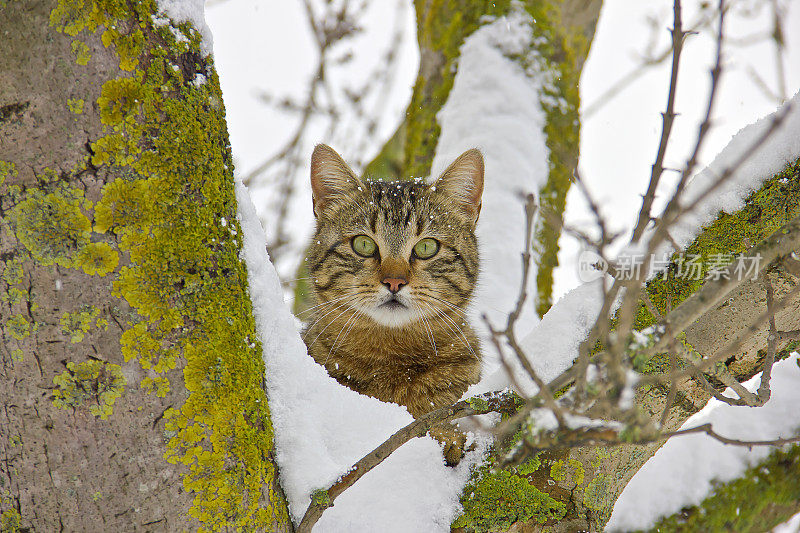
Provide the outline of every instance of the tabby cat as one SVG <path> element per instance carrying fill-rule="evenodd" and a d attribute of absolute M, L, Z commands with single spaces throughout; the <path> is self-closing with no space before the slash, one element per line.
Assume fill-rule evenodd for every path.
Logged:
<path fill-rule="evenodd" d="M 478 339 L 466 320 L 465 312 L 474 288 L 479 267 L 477 243 L 474 231 L 481 205 L 484 166 L 481 153 L 474 148 L 459 156 L 432 186 L 418 181 L 391 182 L 360 180 L 338 154 L 326 145 L 317 145 L 311 159 L 311 179 L 314 212 L 317 224 L 307 260 L 315 306 L 303 336 L 309 352 L 336 380 L 362 394 L 406 406 L 414 418 L 457 401 L 470 384 L 478 382 L 481 363 Z"/>

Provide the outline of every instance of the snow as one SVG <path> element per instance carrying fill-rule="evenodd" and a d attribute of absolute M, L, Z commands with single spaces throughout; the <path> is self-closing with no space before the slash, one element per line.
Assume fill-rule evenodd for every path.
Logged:
<path fill-rule="evenodd" d="M 213 51 L 213 37 L 210 29 L 206 23 L 205 16 L 205 0 L 158 0 L 159 11 L 164 13 L 175 23 L 190 22 L 202 37 L 201 51 L 204 56 L 210 55 Z M 179 42 L 187 38 L 173 28 L 173 33 Z M 154 19 L 157 24 L 163 23 L 163 18 Z"/>
<path fill-rule="evenodd" d="M 776 174 L 800 156 L 800 91 L 792 99 L 773 113 L 742 129 L 715 158 L 711 164 L 688 183 L 681 204 L 688 206 L 708 190 L 726 170 L 734 169 L 727 181 L 698 203 L 697 207 L 680 219 L 671 234 L 680 245 L 687 245 L 699 232 L 701 227 L 713 221 L 720 211 L 732 213 L 743 208 L 745 198 L 753 191 L 759 188 L 762 182 Z M 783 116 L 783 121 L 758 148 L 753 149 L 757 141 L 763 137 L 777 116 Z M 735 166 L 745 153 L 748 157 L 740 166 Z"/>
<path fill-rule="evenodd" d="M 530 43 L 532 19 L 517 4 L 508 14 L 481 27 L 466 39 L 460 50 L 459 68 L 446 103 L 437 115 L 441 132 L 430 176 L 435 179 L 456 157 L 469 148 L 477 147 L 482 151 L 485 161 L 485 182 L 481 214 L 476 230 L 481 252 L 481 269 L 472 309 L 472 323 L 483 338 L 485 368 L 497 367 L 481 316 L 485 312 L 496 326 L 504 320 L 515 304 L 521 278 L 521 254 L 524 241 L 524 205 L 519 193 L 536 192 L 545 184 L 548 176 L 548 152 L 543 131 L 546 118 L 538 96 L 551 74 L 543 71 L 535 54 L 527 58 L 531 66 L 526 70 L 506 56 L 524 52 Z M 519 321 L 521 335 L 536 322 L 532 301 L 528 300 L 525 310 Z M 527 294 L 536 295 L 535 268 L 531 268 Z"/>
<path fill-rule="evenodd" d="M 582 285 L 572 290 L 557 301 L 535 326 L 531 332 L 521 340 L 520 346 L 539 376 L 547 383 L 569 368 L 578 354 L 579 343 L 584 340 L 599 314 L 603 301 L 601 279 Z M 464 398 L 489 391 L 501 390 L 511 385 L 511 381 L 505 369 L 500 367 L 467 391 Z M 539 389 L 524 370 L 514 354 L 507 354 L 506 359 L 514 374 L 514 380 L 522 390 L 517 391 L 532 397 Z"/>
<path fill-rule="evenodd" d="M 405 408 L 364 396 L 338 384 L 308 355 L 296 327 L 296 321 L 284 302 L 280 282 L 265 249 L 265 236 L 247 189 L 237 180 L 236 191 L 243 237 L 242 259 L 247 263 L 250 292 L 257 329 L 263 348 L 269 402 L 275 436 L 276 454 L 281 484 L 286 494 L 293 519 L 298 522 L 310 502 L 310 495 L 314 490 L 326 487 L 348 471 L 353 464 L 413 419 Z M 334 531 L 449 531 L 449 525 L 460 510 L 459 496 L 470 470 L 485 454 L 485 439 L 478 439 L 478 449 L 468 453 L 457 468 L 446 468 L 439 444 L 428 436 L 408 442 L 342 494 L 325 513 L 314 531 Z"/>
<path fill-rule="evenodd" d="M 690 179 L 681 200 L 682 207 L 697 204 L 677 220 L 670 230 L 670 234 L 675 242 L 683 248 L 689 245 L 705 226 L 709 225 L 718 217 L 720 212 L 733 213 L 743 208 L 745 200 L 749 194 L 761 187 L 762 183 L 784 169 L 787 164 L 800 158 L 800 91 L 794 97 L 775 111 L 740 130 L 708 166 Z M 636 265 L 640 265 L 642 274 L 652 277 L 663 271 L 670 263 L 671 254 L 675 251 L 671 243 L 665 242 L 657 247 L 652 261 L 643 262 L 646 257 L 647 244 L 656 231 L 652 229 L 646 231 L 640 241 L 623 246 L 614 261 L 627 273 L 633 273 Z M 754 149 L 775 121 L 777 116 L 781 118 L 780 124 L 758 147 Z M 730 176 L 711 192 L 707 192 L 725 172 L 730 172 Z M 747 159 L 739 164 L 745 154 Z M 744 269 L 750 265 L 745 261 Z"/>
<path fill-rule="evenodd" d="M 740 476 L 748 468 L 767 456 L 773 448 L 761 446 L 751 448 L 725 445 L 705 435 L 698 434 L 672 438 L 638 471 L 625 488 L 616 503 L 607 527 L 608 531 L 626 531 L 650 528 L 660 517 L 670 515 L 687 506 L 695 505 L 708 496 L 714 480 L 724 483 Z M 797 385 L 800 380 L 799 354 L 795 354 L 773 366 L 771 383 L 772 397 L 764 406 L 757 408 L 730 406 L 713 399 L 701 410 L 686 421 L 681 428 L 689 428 L 710 422 L 716 432 L 722 435 L 743 440 L 768 440 L 793 435 L 800 426 L 800 389 Z M 761 382 L 759 374 L 744 384 L 748 390 L 755 391 Z M 725 394 L 734 397 L 735 393 L 728 389 Z"/>

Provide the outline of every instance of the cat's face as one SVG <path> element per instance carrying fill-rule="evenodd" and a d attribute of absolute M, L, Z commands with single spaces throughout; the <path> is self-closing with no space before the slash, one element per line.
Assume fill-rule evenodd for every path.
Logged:
<path fill-rule="evenodd" d="M 466 152 L 432 185 L 416 182 L 375 182 L 359 180 L 335 152 L 327 146 L 319 145 L 312 156 L 312 185 L 317 226 L 308 257 L 309 273 L 318 301 L 331 303 L 321 306 L 321 311 L 332 313 L 329 319 L 353 309 L 383 326 L 398 327 L 444 314 L 462 316 L 474 288 L 479 264 L 474 228 L 479 211 L 483 180 L 483 161 L 477 149 Z"/>

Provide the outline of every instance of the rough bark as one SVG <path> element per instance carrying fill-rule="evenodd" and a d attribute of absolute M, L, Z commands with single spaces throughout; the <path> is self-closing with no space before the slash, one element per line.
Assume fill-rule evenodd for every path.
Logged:
<path fill-rule="evenodd" d="M 156 16 L 156 3 L 52 1 L 0 2 L 0 313 L 0 398 L 0 508 L 3 530 L 67 531 L 190 530 L 287 530 L 291 528 L 272 459 L 272 435 L 263 383 L 263 366 L 248 299 L 246 269 L 237 256 L 241 243 L 233 187 L 231 158 L 219 85 L 211 59 L 200 54 L 200 35 L 187 24 L 171 24 Z"/>

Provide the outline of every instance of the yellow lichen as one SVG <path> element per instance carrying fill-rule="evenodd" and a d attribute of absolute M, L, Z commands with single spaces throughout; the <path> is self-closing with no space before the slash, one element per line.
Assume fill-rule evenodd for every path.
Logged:
<path fill-rule="evenodd" d="M 8 177 L 17 177 L 17 172 L 15 164 L 11 162 L 0 160 L 0 186 L 2 186 L 5 181 Z"/>
<path fill-rule="evenodd" d="M 83 114 L 84 105 L 85 103 L 83 99 L 76 99 L 69 98 L 67 101 L 67 105 L 71 112 L 75 114 Z"/>
<path fill-rule="evenodd" d="M 81 342 L 100 312 L 98 308 L 87 306 L 81 310 L 71 313 L 67 312 L 62 315 L 60 322 L 62 333 L 70 336 L 71 343 L 76 343 Z"/>
<path fill-rule="evenodd" d="M 153 25 L 156 4 L 151 0 L 131 4 L 120 0 L 61 0 L 51 15 L 51 24 L 69 35 L 101 31 L 104 45 L 116 48 L 121 68 L 131 72 L 104 82 L 97 105 L 104 128 L 103 136 L 92 141 L 92 165 L 108 168 L 113 179 L 103 187 L 102 196 L 94 207 L 94 231 L 109 234 L 128 259 L 113 282 L 113 294 L 125 300 L 139 315 L 126 325 L 119 344 L 126 361 L 136 361 L 149 374 L 141 384 L 158 395 L 166 395 L 170 386 L 166 375 L 180 363 L 188 398 L 166 414 L 167 460 L 188 465 L 183 487 L 195 495 L 190 514 L 201 522 L 201 530 L 268 530 L 274 521 L 286 522 L 286 509 L 280 497 L 272 492 L 274 477 L 272 432 L 263 381 L 264 366 L 256 336 L 248 294 L 246 269 L 239 257 L 242 233 L 235 222 L 236 210 L 230 152 L 219 85 L 210 58 L 199 60 L 200 35 L 187 24 L 177 25 L 190 42 L 177 43 L 170 27 Z M 208 82 L 197 87 L 184 78 L 187 68 L 206 75 Z M 221 216 L 233 222 L 223 229 L 217 222 Z M 263 506 L 265 494 L 275 506 Z M 144 35 L 154 34 L 159 38 L 144 40 Z"/>
<path fill-rule="evenodd" d="M 76 56 L 76 63 L 83 66 L 87 65 L 91 58 L 91 54 L 87 45 L 83 42 L 79 40 L 73 40 L 71 44 L 72 51 Z"/>
<path fill-rule="evenodd" d="M 84 204 L 83 193 L 75 189 L 60 189 L 50 193 L 37 189 L 28 190 L 27 198 L 18 204 L 10 211 L 9 218 L 17 238 L 22 243 L 35 259 L 45 265 L 57 264 L 66 267 L 72 267 L 74 260 L 74 256 L 79 249 L 89 243 L 91 225 L 89 220 L 80 209 Z"/>
<path fill-rule="evenodd" d="M 597 474 L 586 486 L 583 497 L 583 504 L 588 508 L 594 510 L 601 510 L 606 506 L 608 497 L 608 490 L 610 479 L 608 475 L 604 474 Z"/>
<path fill-rule="evenodd" d="M 5 327 L 6 334 L 17 340 L 23 340 L 38 329 L 36 324 L 31 324 L 25 317 L 20 314 L 17 314 L 7 321 Z"/>
<path fill-rule="evenodd" d="M 80 266 L 86 274 L 104 276 L 115 270 L 119 261 L 119 257 L 116 251 L 107 243 L 90 243 L 82 248 L 78 253 L 76 259 L 76 266 Z"/>
<path fill-rule="evenodd" d="M 22 265 L 22 261 L 18 259 L 10 259 L 4 263 L 4 269 L 2 275 L 2 279 L 9 285 L 19 284 L 23 279 L 24 271 Z"/>
<path fill-rule="evenodd" d="M 115 401 L 122 395 L 126 381 L 119 365 L 93 359 L 77 364 L 71 361 L 67 363 L 67 370 L 52 379 L 55 386 L 53 403 L 57 408 L 70 409 L 76 409 L 80 407 L 88 407 L 91 414 L 104 420 L 112 414 Z"/>
<path fill-rule="evenodd" d="M 21 531 L 21 515 L 14 506 L 0 513 L 0 531 L 7 533 L 16 533 Z M 3 507 L 7 505 L 5 499 L 2 503 Z"/>

